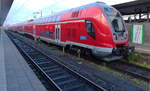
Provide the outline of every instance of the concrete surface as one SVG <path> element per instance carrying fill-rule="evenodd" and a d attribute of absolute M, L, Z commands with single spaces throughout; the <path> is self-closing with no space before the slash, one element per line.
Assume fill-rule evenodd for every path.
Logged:
<path fill-rule="evenodd" d="M 40 81 L 36 76 L 32 70 L 28 65 L 24 59 L 16 48 L 15 46 L 10 40 L 6 34 L 2 30 L 2 35 L 0 37 L 0 91 L 46 91 L 45 87 L 42 85 Z"/>
<path fill-rule="evenodd" d="M 5 67 L 4 56 L 4 48 L 2 43 L 3 43 L 2 39 L 1 36 L 2 38 L 1 31 L 0 29 L 0 90 L 3 91 L 7 91 L 6 77 Z"/>
<path fill-rule="evenodd" d="M 131 45 L 135 46 L 135 51 L 146 54 L 150 55 L 150 43 L 145 43 L 144 45 L 140 44 L 133 44 Z"/>

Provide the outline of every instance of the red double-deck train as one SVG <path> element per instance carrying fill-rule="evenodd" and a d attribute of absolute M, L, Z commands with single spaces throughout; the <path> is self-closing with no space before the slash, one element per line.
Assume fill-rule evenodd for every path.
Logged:
<path fill-rule="evenodd" d="M 62 46 L 68 49 L 72 48 L 80 50 L 82 52 L 90 52 L 95 56 L 107 61 L 110 61 L 120 59 L 129 54 L 133 52 L 134 48 L 130 46 L 129 45 L 128 31 L 127 30 L 125 26 L 125 24 L 122 18 L 120 13 L 114 8 L 101 2 L 98 2 L 94 3 L 75 8 L 58 13 L 45 17 L 44 17 L 37 19 L 14 25 L 9 27 L 12 30 L 16 31 L 20 33 L 23 33 L 31 35 L 35 38 L 38 39 L 51 43 Z"/>

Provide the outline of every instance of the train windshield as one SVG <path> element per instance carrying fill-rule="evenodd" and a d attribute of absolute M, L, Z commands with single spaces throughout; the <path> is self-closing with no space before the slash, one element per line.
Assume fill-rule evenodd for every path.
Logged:
<path fill-rule="evenodd" d="M 123 21 L 123 20 L 119 12 L 113 8 L 104 8 L 106 14 L 109 20 L 111 25 L 116 32 L 121 32 L 125 31 L 125 27 Z"/>

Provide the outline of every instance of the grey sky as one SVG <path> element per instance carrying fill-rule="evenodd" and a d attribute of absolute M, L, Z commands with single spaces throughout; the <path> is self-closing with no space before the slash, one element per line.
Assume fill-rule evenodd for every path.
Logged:
<path fill-rule="evenodd" d="M 112 5 L 126 2 L 133 1 L 135 0 L 14 0 L 13 4 L 4 23 L 4 25 L 9 25 L 17 23 L 31 19 L 33 19 L 34 14 L 33 13 L 33 12 L 37 12 L 42 11 L 42 15 L 44 16 L 49 15 L 52 13 L 57 12 L 68 9 L 83 5 L 90 3 L 96 2 L 97 1 L 104 2 L 109 5 Z M 38 14 L 37 17 L 39 16 Z"/>

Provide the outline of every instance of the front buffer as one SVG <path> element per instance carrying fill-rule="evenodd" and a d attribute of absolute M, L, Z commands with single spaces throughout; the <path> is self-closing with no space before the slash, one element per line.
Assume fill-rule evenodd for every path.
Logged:
<path fill-rule="evenodd" d="M 105 51 L 97 48 L 92 50 L 92 54 L 97 58 L 99 58 L 105 61 L 109 61 L 107 62 L 112 61 L 113 61 L 117 60 L 122 59 L 125 57 L 126 57 L 132 53 L 133 53 L 135 48 L 133 47 L 135 46 L 122 45 L 120 46 L 115 47 L 117 48 L 111 48 L 107 49 L 109 48 L 105 49 Z"/>

